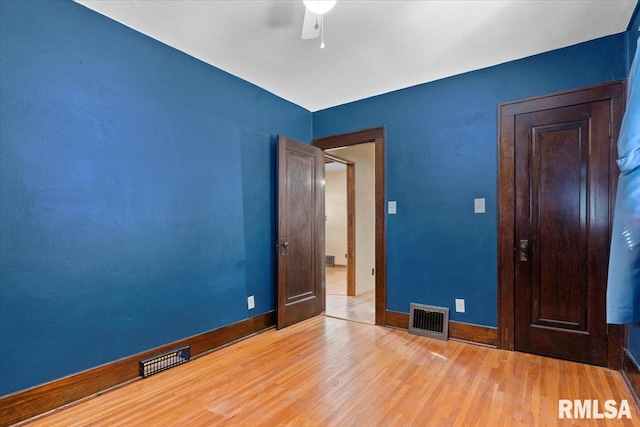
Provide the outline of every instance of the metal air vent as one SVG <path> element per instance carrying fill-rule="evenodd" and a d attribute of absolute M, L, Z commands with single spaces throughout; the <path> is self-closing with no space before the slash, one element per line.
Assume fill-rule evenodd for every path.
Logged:
<path fill-rule="evenodd" d="M 449 308 L 424 305 L 415 303 L 411 303 L 410 308 L 409 329 L 409 333 L 444 340 L 448 340 Z"/>
<path fill-rule="evenodd" d="M 185 363 L 190 360 L 190 346 L 187 346 L 179 348 L 139 361 L 139 375 L 144 378 L 171 368 L 178 365 Z"/>

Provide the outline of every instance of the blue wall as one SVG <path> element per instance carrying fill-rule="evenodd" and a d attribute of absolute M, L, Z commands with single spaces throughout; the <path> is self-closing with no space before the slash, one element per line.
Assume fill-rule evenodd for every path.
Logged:
<path fill-rule="evenodd" d="M 12 392 L 275 309 L 274 251 L 275 231 L 275 166 L 276 134 L 284 134 L 302 141 L 311 140 L 311 113 L 257 87 L 203 63 L 70 1 L 1 1 L 0 12 L 0 395 Z M 256 309 L 247 311 L 247 295 L 256 295 Z"/>
<path fill-rule="evenodd" d="M 386 125 L 386 199 L 397 201 L 397 215 L 387 215 L 387 309 L 408 313 L 410 301 L 450 307 L 452 320 L 491 326 L 497 325 L 497 116 L 499 103 L 626 78 L 627 73 L 625 33 L 616 35 L 477 71 L 413 87 L 317 112 L 313 116 L 314 138 L 382 125 Z M 473 214 L 474 198 L 486 198 L 486 214 Z M 466 313 L 454 313 L 454 298 L 466 299 Z"/>
<path fill-rule="evenodd" d="M 632 61 L 634 57 L 637 45 L 637 41 L 640 36 L 640 2 L 638 2 L 627 29 L 628 43 L 628 69 L 630 69 Z"/>

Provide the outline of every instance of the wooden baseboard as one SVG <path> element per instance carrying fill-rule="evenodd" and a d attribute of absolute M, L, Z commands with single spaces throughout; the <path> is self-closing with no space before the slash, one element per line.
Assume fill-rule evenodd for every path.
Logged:
<path fill-rule="evenodd" d="M 497 329 L 495 328 L 453 321 L 449 321 L 449 338 L 495 347 L 497 346 Z M 404 329 L 408 329 L 409 321 L 409 314 L 386 310 L 386 326 L 390 326 Z"/>
<path fill-rule="evenodd" d="M 624 349 L 621 373 L 631 393 L 638 408 L 640 408 L 640 368 L 638 364 L 631 354 L 629 353 L 627 349 Z"/>
<path fill-rule="evenodd" d="M 31 418 L 79 400 L 102 392 L 135 379 L 139 378 L 139 360 L 185 345 L 191 345 L 191 354 L 193 358 L 275 326 L 276 321 L 275 310 L 267 313 L 165 345 L 60 379 L 41 385 L 0 397 L 0 427 L 8 426 Z"/>
<path fill-rule="evenodd" d="M 409 321 L 409 313 L 404 313 L 387 310 L 385 318 L 385 326 L 389 326 L 404 329 L 408 329 Z"/>

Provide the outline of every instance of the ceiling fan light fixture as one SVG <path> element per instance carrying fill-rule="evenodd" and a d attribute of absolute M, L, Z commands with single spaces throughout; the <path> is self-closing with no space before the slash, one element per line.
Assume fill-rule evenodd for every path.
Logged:
<path fill-rule="evenodd" d="M 336 4 L 337 0 L 303 0 L 304 5 L 312 12 L 318 15 L 321 15 L 331 10 Z"/>

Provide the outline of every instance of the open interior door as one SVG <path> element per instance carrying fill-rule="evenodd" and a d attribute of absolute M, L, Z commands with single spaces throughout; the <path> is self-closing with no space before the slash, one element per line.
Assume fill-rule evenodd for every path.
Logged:
<path fill-rule="evenodd" d="M 316 147 L 279 136 L 279 170 L 278 211 L 279 220 L 277 250 L 278 248 L 278 284 L 277 327 L 282 328 L 320 314 L 324 310 L 325 274 L 325 229 L 324 160 L 324 153 Z"/>

